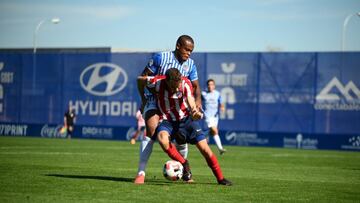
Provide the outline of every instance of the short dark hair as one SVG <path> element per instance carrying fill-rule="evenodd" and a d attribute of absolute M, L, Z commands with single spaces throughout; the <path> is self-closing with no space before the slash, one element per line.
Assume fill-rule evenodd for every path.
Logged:
<path fill-rule="evenodd" d="M 185 41 L 189 41 L 193 44 L 194 44 L 194 40 L 188 35 L 181 35 L 177 40 L 176 44 L 179 45 L 177 44 L 182 45 L 184 45 Z"/>
<path fill-rule="evenodd" d="M 171 68 L 167 70 L 165 74 L 166 78 L 166 80 L 180 81 L 181 80 L 181 76 L 182 76 L 179 70 L 175 68 Z"/>
<path fill-rule="evenodd" d="M 215 83 L 214 79 L 208 79 L 206 83 L 207 85 L 211 82 L 213 82 L 215 85 Z"/>

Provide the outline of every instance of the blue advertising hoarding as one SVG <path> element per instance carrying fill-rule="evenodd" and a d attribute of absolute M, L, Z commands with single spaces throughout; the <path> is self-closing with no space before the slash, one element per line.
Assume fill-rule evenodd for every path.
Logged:
<path fill-rule="evenodd" d="M 360 68 L 360 52 L 339 53 L 194 53 L 193 57 L 198 68 L 199 80 L 202 89 L 206 89 L 206 80 L 210 78 L 214 79 L 227 109 L 220 116 L 220 132 L 225 144 L 256 146 L 273 146 L 282 147 L 293 146 L 305 148 L 360 150 Z M 70 104 L 75 110 L 77 115 L 77 128 L 75 133 L 79 138 L 126 139 L 127 132 L 136 125 L 135 114 L 139 106 L 140 97 L 137 92 L 136 78 L 142 71 L 152 53 L 92 53 L 6 54 L 1 53 L 0 58 L 0 123 L 5 126 L 0 134 L 7 135 L 11 132 L 21 132 L 10 126 L 26 125 L 28 129 L 26 136 L 41 136 L 42 128 L 46 125 L 56 126 L 62 124 L 65 111 Z M 116 134 L 107 135 L 110 131 Z M 85 134 L 93 131 L 93 135 Z"/>

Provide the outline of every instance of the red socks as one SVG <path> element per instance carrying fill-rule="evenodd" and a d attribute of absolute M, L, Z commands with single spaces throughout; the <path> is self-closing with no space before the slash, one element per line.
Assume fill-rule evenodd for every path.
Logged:
<path fill-rule="evenodd" d="M 216 177 L 218 181 L 222 180 L 224 179 L 220 166 L 216 157 L 214 153 L 210 158 L 206 158 L 207 163 L 210 168 L 211 168 L 213 173 Z M 184 164 L 186 160 L 185 160 L 177 150 L 175 146 L 171 143 L 168 149 L 166 150 L 165 151 L 171 159 L 178 161 L 182 164 Z"/>
<path fill-rule="evenodd" d="M 216 157 L 214 153 L 210 158 L 206 158 L 207 163 L 210 168 L 211 168 L 213 173 L 216 177 L 218 181 L 222 180 L 224 179 L 220 166 Z"/>
<path fill-rule="evenodd" d="M 186 160 L 184 159 L 180 153 L 179 153 L 174 145 L 175 144 L 170 143 L 170 145 L 168 149 L 166 150 L 165 151 L 171 159 L 178 161 L 182 164 L 184 164 Z"/>

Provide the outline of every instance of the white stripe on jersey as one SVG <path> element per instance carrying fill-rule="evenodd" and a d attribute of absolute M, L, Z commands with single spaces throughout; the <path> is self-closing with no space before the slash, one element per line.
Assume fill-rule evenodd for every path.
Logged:
<path fill-rule="evenodd" d="M 170 114 L 172 120 L 176 120 L 176 117 L 171 110 L 170 101 L 166 98 L 169 98 L 169 92 L 166 90 L 165 89 L 164 95 L 165 99 L 165 103 L 166 109 L 170 110 L 169 111 L 169 115 Z"/>
<path fill-rule="evenodd" d="M 175 100 L 175 104 L 176 110 L 179 114 L 180 118 L 183 118 L 184 116 L 183 110 L 182 112 L 179 104 L 179 100 Z"/>
<path fill-rule="evenodd" d="M 193 67 L 194 61 L 189 59 L 181 64 L 178 61 L 175 57 L 174 53 L 172 52 L 161 52 L 161 57 L 162 59 L 160 69 L 158 73 L 156 74 L 161 75 L 165 75 L 166 71 L 171 68 L 175 68 L 178 69 L 183 76 L 188 77 L 186 70 L 184 70 L 183 66 L 188 66 L 189 70 L 192 65 Z M 187 71 L 189 71 L 188 69 Z"/>

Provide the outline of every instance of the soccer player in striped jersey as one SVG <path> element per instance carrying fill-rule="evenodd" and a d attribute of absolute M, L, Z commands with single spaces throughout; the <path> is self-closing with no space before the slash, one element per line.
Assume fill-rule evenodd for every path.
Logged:
<path fill-rule="evenodd" d="M 176 47 L 174 51 L 155 53 L 148 63 L 141 75 L 146 76 L 165 75 L 165 72 L 170 68 L 176 68 L 180 71 L 182 75 L 188 78 L 192 84 L 195 97 L 196 106 L 201 107 L 201 94 L 196 66 L 194 62 L 190 57 L 191 54 L 194 48 L 194 41 L 189 35 L 181 35 L 176 42 Z M 155 98 L 153 94 L 147 90 L 143 84 L 138 84 L 138 90 L 141 97 L 143 113 L 145 119 L 147 136 L 140 144 L 140 150 L 138 170 L 134 183 L 139 184 L 143 184 L 145 179 L 145 168 L 152 152 L 154 140 L 149 139 L 154 137 L 155 130 L 159 122 L 159 112 L 157 108 Z M 177 145 L 181 154 L 185 157 L 187 157 L 188 148 L 186 143 L 182 145 Z"/>
<path fill-rule="evenodd" d="M 208 165 L 211 169 L 217 180 L 218 184 L 230 186 L 232 183 L 224 177 L 220 166 L 215 155 L 207 143 L 205 136 L 197 120 L 201 119 L 202 115 L 195 103 L 191 82 L 186 77 L 182 77 L 180 71 L 175 68 L 169 68 L 164 76 L 149 77 L 141 76 L 137 79 L 141 84 L 147 81 L 147 85 L 152 92 L 156 95 L 157 103 L 160 112 L 161 121 L 156 131 L 157 137 L 163 150 L 172 159 L 180 162 L 184 167 L 183 180 L 189 182 L 193 182 L 190 168 L 188 160 L 182 156 L 171 142 L 171 135 L 177 134 L 177 136 L 181 136 L 186 143 L 195 144 L 206 160 Z"/>
<path fill-rule="evenodd" d="M 219 108 L 221 111 L 225 111 L 225 108 L 222 102 L 220 92 L 216 90 L 215 82 L 213 79 L 209 79 L 208 81 L 207 79 L 207 91 L 202 91 L 202 99 L 203 103 L 205 118 L 205 122 L 207 126 L 209 129 L 209 133 L 213 138 L 221 155 L 227 151 L 223 148 L 219 135 L 218 130 L 219 112 Z"/>

